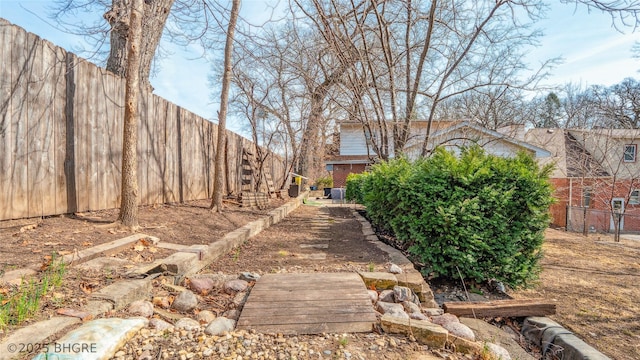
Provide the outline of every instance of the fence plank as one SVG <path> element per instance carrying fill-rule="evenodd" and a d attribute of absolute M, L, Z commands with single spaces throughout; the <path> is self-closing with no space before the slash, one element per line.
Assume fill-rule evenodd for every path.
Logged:
<path fill-rule="evenodd" d="M 59 47 L 52 48 L 55 62 L 53 73 L 54 84 L 53 89 L 53 117 L 51 120 L 54 124 L 54 133 L 55 145 L 54 154 L 55 184 L 55 208 L 53 214 L 58 214 L 67 213 L 69 209 L 67 198 L 67 180 L 65 174 L 66 136 L 66 116 L 65 112 L 66 106 L 66 61 L 65 63 L 66 52 Z"/>
<path fill-rule="evenodd" d="M 27 179 L 28 175 L 27 138 L 28 120 L 26 95 L 28 87 L 28 74 L 30 64 L 28 60 L 33 51 L 33 44 L 27 42 L 26 32 L 20 29 L 15 32 L 13 46 L 11 50 L 11 60 L 10 60 L 12 75 L 11 80 L 14 89 L 11 99 L 11 113 L 9 118 L 11 123 L 10 138 L 14 142 L 11 175 L 12 183 L 11 198 L 12 218 L 28 217 L 28 196 Z"/>
<path fill-rule="evenodd" d="M 10 59 L 12 54 L 12 46 L 16 29 L 3 19 L 0 19 L 0 59 L 3 59 L 3 64 L 0 68 L 0 84 L 0 219 L 9 219 L 14 216 L 11 205 L 12 181 L 13 146 L 12 127 L 11 117 L 12 113 L 11 103 L 13 82 L 12 73 L 12 67 L 4 59 Z"/>
<path fill-rule="evenodd" d="M 0 220 L 118 207 L 120 198 L 124 80 L 13 25 L 0 19 L 0 58 L 5 66 L 0 69 L 0 77 L 5 80 L 0 85 L 0 216 Z M 215 146 L 218 126 L 151 93 L 144 98 L 145 108 L 139 136 L 139 193 L 143 204 L 196 200 L 210 197 L 213 189 Z M 239 193 L 238 173 L 243 147 L 250 143 L 235 133 L 226 132 L 228 151 L 226 151 L 228 184 L 226 191 Z"/>

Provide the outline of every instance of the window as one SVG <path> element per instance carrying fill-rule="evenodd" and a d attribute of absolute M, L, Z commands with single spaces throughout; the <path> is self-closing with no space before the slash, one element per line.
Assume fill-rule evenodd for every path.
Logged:
<path fill-rule="evenodd" d="M 627 144 L 629 145 L 625 145 L 624 150 L 623 161 L 626 162 L 635 162 L 636 160 L 637 146 L 636 144 Z"/>
<path fill-rule="evenodd" d="M 630 194 L 629 201 L 628 203 L 632 205 L 636 205 L 640 204 L 640 190 L 634 189 Z"/>
<path fill-rule="evenodd" d="M 583 207 L 589 207 L 592 194 L 592 189 L 589 187 L 585 187 L 583 190 Z"/>

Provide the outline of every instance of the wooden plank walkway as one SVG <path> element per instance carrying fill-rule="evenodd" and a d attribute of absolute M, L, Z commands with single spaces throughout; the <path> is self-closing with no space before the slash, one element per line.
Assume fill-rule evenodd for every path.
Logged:
<path fill-rule="evenodd" d="M 266 274 L 258 280 L 251 291 L 238 320 L 237 329 L 253 329 L 259 332 L 267 333 L 300 334 L 370 332 L 376 317 L 364 283 L 357 273 L 293 273 L 289 274 Z"/>

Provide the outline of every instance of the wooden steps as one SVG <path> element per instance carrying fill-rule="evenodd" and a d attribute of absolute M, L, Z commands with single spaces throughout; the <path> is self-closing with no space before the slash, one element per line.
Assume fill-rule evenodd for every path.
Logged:
<path fill-rule="evenodd" d="M 376 316 L 364 283 L 357 273 L 298 273 L 294 274 L 267 274 L 257 281 L 250 294 L 238 320 L 237 329 L 253 329 L 260 332 L 290 334 L 340 333 L 349 332 L 370 332 L 376 320 Z"/>

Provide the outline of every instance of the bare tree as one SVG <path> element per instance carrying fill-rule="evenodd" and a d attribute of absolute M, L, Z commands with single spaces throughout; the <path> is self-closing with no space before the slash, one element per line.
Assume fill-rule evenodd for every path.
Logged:
<path fill-rule="evenodd" d="M 222 86 L 219 115 L 218 120 L 218 130 L 216 150 L 214 177 L 214 187 L 210 209 L 218 212 L 222 212 L 222 206 L 224 171 L 224 149 L 226 137 L 226 121 L 228 105 L 229 92 L 229 88 L 231 80 L 232 62 L 233 47 L 235 30 L 240 6 L 240 0 L 233 0 L 226 38 L 224 57 L 224 70 L 222 82 Z"/>
<path fill-rule="evenodd" d="M 138 102 L 140 90 L 140 46 L 142 42 L 142 18 L 144 13 L 143 0 L 134 0 L 131 2 L 130 19 L 127 36 L 130 40 L 128 44 L 127 71 L 125 97 L 125 113 L 123 131 L 122 169 L 121 190 L 121 203 L 118 221 L 123 225 L 133 230 L 138 229 L 138 207 L 137 160 L 137 128 L 139 121 Z"/>

